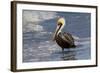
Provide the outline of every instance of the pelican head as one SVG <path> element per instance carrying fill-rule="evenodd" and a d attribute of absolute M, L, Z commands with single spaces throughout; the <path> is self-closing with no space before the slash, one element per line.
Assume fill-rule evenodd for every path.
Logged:
<path fill-rule="evenodd" d="M 65 24 L 65 19 L 62 17 L 58 17 L 57 23 L 57 27 L 53 37 L 53 40 L 55 40 L 55 36 L 59 34 L 63 28 Z"/>

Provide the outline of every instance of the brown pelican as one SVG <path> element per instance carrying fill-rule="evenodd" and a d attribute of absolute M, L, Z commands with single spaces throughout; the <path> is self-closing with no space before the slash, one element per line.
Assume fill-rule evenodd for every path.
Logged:
<path fill-rule="evenodd" d="M 74 39 L 70 33 L 64 33 L 66 32 L 62 33 L 62 30 L 65 24 L 65 20 L 62 16 L 61 18 L 58 18 L 56 31 L 55 32 L 53 38 L 54 42 L 55 40 L 57 44 L 61 47 L 63 52 L 64 52 L 64 49 L 67 48 L 67 49 L 70 48 L 75 48 L 76 46 L 74 42 Z"/>

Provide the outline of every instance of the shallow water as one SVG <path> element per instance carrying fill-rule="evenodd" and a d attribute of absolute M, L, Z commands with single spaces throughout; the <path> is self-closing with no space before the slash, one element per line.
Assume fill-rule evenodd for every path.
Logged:
<path fill-rule="evenodd" d="M 79 60 L 86 59 L 90 59 L 90 41 L 88 37 L 88 39 L 84 38 L 79 38 L 77 39 L 76 37 L 75 43 L 77 47 L 75 48 L 66 49 L 65 47 L 64 52 L 62 52 L 62 49 L 56 44 L 57 43 L 51 40 L 48 40 L 44 41 L 44 39 L 39 40 L 41 39 L 37 39 L 41 37 L 34 37 L 33 32 L 29 33 L 31 32 L 26 32 L 28 33 L 24 33 L 24 39 L 23 44 L 24 42 L 23 46 L 24 50 L 23 48 L 23 62 L 34 62 L 49 61 L 56 61 L 71 60 Z M 46 37 L 50 37 L 48 36 L 52 34 L 45 34 Z"/>

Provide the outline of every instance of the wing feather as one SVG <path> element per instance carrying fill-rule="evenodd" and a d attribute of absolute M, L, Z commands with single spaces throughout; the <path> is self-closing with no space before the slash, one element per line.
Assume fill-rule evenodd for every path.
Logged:
<path fill-rule="evenodd" d="M 63 34 L 65 39 L 71 42 L 69 43 L 73 45 L 74 45 L 74 39 L 70 33 L 66 33 L 64 32 Z"/>

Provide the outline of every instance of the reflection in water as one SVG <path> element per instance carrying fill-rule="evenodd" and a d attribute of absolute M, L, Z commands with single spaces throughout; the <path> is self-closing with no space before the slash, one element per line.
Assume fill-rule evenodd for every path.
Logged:
<path fill-rule="evenodd" d="M 78 50 L 76 51 L 75 49 L 82 47 L 82 45 L 77 45 L 76 48 L 72 49 L 67 49 L 61 54 L 63 54 L 63 58 L 62 56 L 63 60 L 77 60 L 76 55 L 78 51 L 80 51 L 82 50 Z M 67 51 L 66 52 L 66 50 L 67 50 Z"/>
<path fill-rule="evenodd" d="M 76 56 L 75 58 L 76 52 L 74 51 L 65 51 L 62 53 L 63 55 L 62 59 L 65 60 L 76 60 Z"/>

